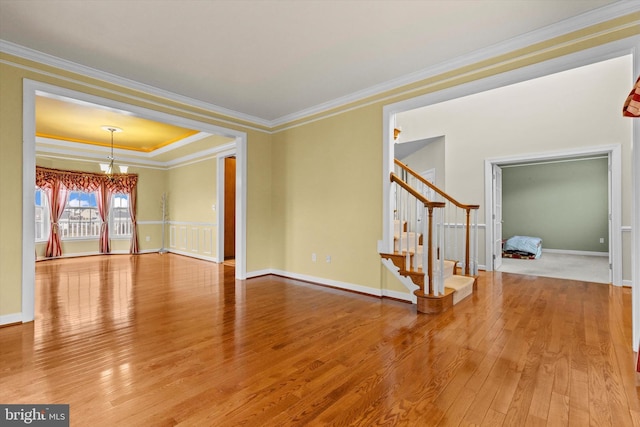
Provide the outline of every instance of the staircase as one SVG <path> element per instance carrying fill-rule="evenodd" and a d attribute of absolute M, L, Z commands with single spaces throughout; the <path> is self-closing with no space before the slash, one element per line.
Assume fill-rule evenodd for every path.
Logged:
<path fill-rule="evenodd" d="M 392 251 L 381 252 L 381 258 L 391 261 L 392 271 L 400 276 L 409 279 L 402 282 L 416 296 L 417 310 L 421 313 L 439 313 L 448 309 L 473 293 L 477 286 L 477 217 L 478 205 L 461 204 L 396 159 L 396 170 L 391 173 L 391 181 L 394 188 L 395 199 L 394 222 L 394 238 Z M 461 214 L 464 222 L 457 222 Z M 470 221 L 473 212 L 473 223 Z"/>

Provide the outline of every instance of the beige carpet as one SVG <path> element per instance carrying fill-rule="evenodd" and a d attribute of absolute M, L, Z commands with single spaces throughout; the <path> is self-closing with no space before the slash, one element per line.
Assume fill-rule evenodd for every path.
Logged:
<path fill-rule="evenodd" d="M 536 260 L 502 258 L 502 266 L 497 270 L 502 272 L 558 278 L 600 283 L 610 283 L 608 265 L 609 261 L 608 257 L 600 256 L 592 256 L 572 255 L 543 252 L 542 256 Z"/>

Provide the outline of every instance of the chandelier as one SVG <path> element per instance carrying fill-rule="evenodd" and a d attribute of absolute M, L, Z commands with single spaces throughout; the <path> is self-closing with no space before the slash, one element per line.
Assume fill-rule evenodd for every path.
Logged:
<path fill-rule="evenodd" d="M 114 162 L 115 158 L 114 153 L 114 138 L 112 134 L 122 132 L 123 129 L 112 126 L 102 126 L 102 129 L 111 133 L 111 153 L 108 157 L 109 163 L 100 163 L 100 167 L 101 171 L 110 176 L 115 173 L 114 166 Z M 119 165 L 120 173 L 127 173 L 128 166 L 124 165 Z"/>

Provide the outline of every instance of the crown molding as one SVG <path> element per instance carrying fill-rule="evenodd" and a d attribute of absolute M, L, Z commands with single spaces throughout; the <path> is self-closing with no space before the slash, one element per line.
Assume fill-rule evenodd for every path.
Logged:
<path fill-rule="evenodd" d="M 619 1 L 576 16 L 471 53 L 370 87 L 272 120 L 265 119 L 215 105 L 99 70 L 28 48 L 0 39 L 0 51 L 12 55 L 67 71 L 83 75 L 180 103 L 192 106 L 237 120 L 268 128 L 272 134 L 274 128 L 334 110 L 359 101 L 457 69 L 514 51 L 556 37 L 591 26 L 640 11 L 640 1 Z"/>
<path fill-rule="evenodd" d="M 168 169 L 182 166 L 204 160 L 214 158 L 218 155 L 236 147 L 236 142 L 232 142 L 167 161 L 163 161 L 151 160 L 156 155 L 152 153 L 134 152 L 121 149 L 114 149 L 114 153 L 118 164 L 134 165 L 162 169 Z M 81 160 L 103 162 L 107 161 L 105 155 L 110 154 L 110 148 L 97 146 L 91 146 L 91 151 L 83 152 L 78 152 L 77 143 L 72 143 L 67 141 L 48 138 L 36 137 L 36 155 L 42 155 L 72 160 Z M 38 143 L 45 143 L 53 146 L 46 146 L 38 145 Z"/>
<path fill-rule="evenodd" d="M 0 39 L 0 52 L 1 52 L 60 69 L 92 78 L 108 82 L 120 86 L 195 107 L 241 121 L 244 121 L 258 125 L 270 127 L 270 121 L 205 102 L 156 87 L 142 83 L 110 73 L 89 67 L 29 48 L 4 40 Z"/>
<path fill-rule="evenodd" d="M 204 160 L 204 158 L 213 157 L 217 157 L 217 155 L 233 148 L 237 146 L 235 142 L 231 142 L 205 150 L 168 161 L 163 163 L 168 167 L 172 167 L 181 166 L 188 163 L 192 163 L 199 160 Z"/>
<path fill-rule="evenodd" d="M 173 150 L 189 145 L 190 143 L 198 141 L 212 135 L 204 132 L 198 132 L 198 133 L 182 139 L 178 141 L 165 146 L 155 150 L 147 154 L 152 154 L 152 152 L 154 157 L 155 156 L 173 151 Z"/>
<path fill-rule="evenodd" d="M 567 34 L 581 29 L 640 11 L 640 2 L 627 1 L 621 1 L 576 16 L 551 25 L 493 45 L 413 73 L 408 74 L 327 102 L 272 120 L 271 126 L 276 127 L 300 120 L 378 95 L 408 85 L 454 70 L 518 50 L 549 39 Z"/>
<path fill-rule="evenodd" d="M 78 152 L 77 148 L 74 150 L 65 146 L 65 141 L 57 141 L 54 147 L 45 147 L 36 145 L 36 156 L 40 155 L 51 156 L 70 160 L 83 161 L 94 161 L 103 163 L 107 162 L 105 155 L 99 152 Z M 138 165 L 159 168 L 166 168 L 166 163 L 138 157 L 128 157 L 120 155 L 116 157 L 116 164 Z M 44 142 L 50 143 L 57 140 L 48 139 Z M 36 138 L 36 142 L 39 142 L 39 138 Z"/>
<path fill-rule="evenodd" d="M 212 135 L 205 132 L 198 132 L 198 133 L 182 139 L 176 142 L 152 151 L 148 152 L 118 148 L 113 149 L 115 153 L 121 156 L 132 156 L 138 158 L 152 159 L 162 154 L 168 153 L 176 149 L 181 148 Z M 60 139 L 36 136 L 36 143 L 55 145 L 57 147 L 61 147 L 78 150 L 78 143 Z M 106 155 L 110 153 L 111 149 L 110 147 L 98 145 L 91 145 L 87 144 L 86 147 L 89 152 L 98 152 Z"/>

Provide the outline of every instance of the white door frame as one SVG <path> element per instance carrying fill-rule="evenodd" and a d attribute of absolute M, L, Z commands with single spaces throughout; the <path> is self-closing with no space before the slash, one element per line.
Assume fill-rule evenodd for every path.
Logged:
<path fill-rule="evenodd" d="M 622 286 L 622 163 L 621 156 L 622 148 L 618 143 L 614 145 L 587 147 L 580 149 L 521 155 L 490 159 L 485 159 L 485 202 L 486 236 L 493 236 L 493 221 L 488 219 L 493 218 L 493 195 L 494 189 L 493 170 L 494 166 L 502 166 L 518 163 L 566 159 L 579 156 L 600 155 L 607 155 L 611 166 L 610 178 L 608 183 L 610 200 L 609 209 L 611 228 L 609 239 L 609 252 L 611 260 L 612 283 L 617 286 Z M 485 264 L 487 271 L 493 270 L 493 256 L 502 256 L 496 253 L 493 239 L 485 238 Z"/>
<path fill-rule="evenodd" d="M 225 159 L 231 157 L 236 156 L 236 149 L 235 149 L 225 151 L 218 154 L 216 162 L 217 167 L 216 194 L 216 201 L 217 205 L 216 210 L 216 221 L 218 225 L 218 229 L 216 245 L 217 251 L 217 263 L 224 263 L 225 235 Z M 236 250 L 238 247 L 238 221 L 236 221 Z M 238 197 L 236 197 L 236 212 L 240 212 L 239 209 Z M 236 195 L 238 195 L 240 190 L 238 183 L 236 181 Z M 236 157 L 236 162 L 238 161 Z"/>
<path fill-rule="evenodd" d="M 498 253 L 498 244 L 502 248 L 501 242 L 503 233 L 502 228 L 503 221 L 502 210 L 503 203 L 502 190 L 503 186 L 502 175 L 502 170 L 499 164 L 492 164 L 492 190 L 491 215 L 485 217 L 488 218 L 487 223 L 491 222 L 491 234 L 485 239 L 487 240 L 490 235 L 493 253 L 491 257 L 486 258 L 491 260 L 491 264 L 486 264 L 486 270 L 496 269 L 500 267 L 502 263 L 502 253 Z"/>
<path fill-rule="evenodd" d="M 22 230 L 22 303 L 21 322 L 33 321 L 35 316 L 35 248 L 34 225 L 35 151 L 35 100 L 37 91 L 68 97 L 133 113 L 141 117 L 213 134 L 226 136 L 235 139 L 236 173 L 237 203 L 236 242 L 236 279 L 246 279 L 246 206 L 247 184 L 247 137 L 246 133 L 153 110 L 36 81 L 23 79 L 23 173 L 22 182 L 23 198 L 22 211 L 23 215 Z"/>

